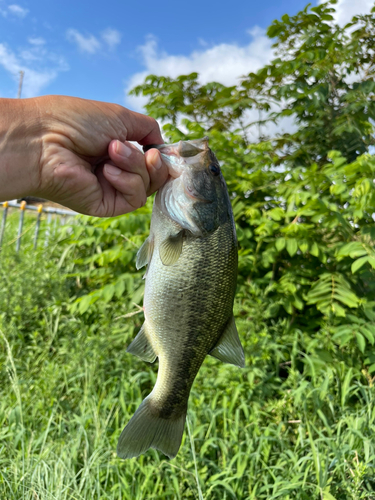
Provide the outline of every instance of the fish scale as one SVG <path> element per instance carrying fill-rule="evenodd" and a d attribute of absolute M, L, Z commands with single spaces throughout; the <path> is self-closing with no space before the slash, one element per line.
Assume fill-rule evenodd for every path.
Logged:
<path fill-rule="evenodd" d="M 154 204 L 149 237 L 138 253 L 137 262 L 138 268 L 148 263 L 144 300 L 145 322 L 139 334 L 127 350 L 148 361 L 159 359 L 158 375 L 154 389 L 145 399 L 120 436 L 117 452 L 121 458 L 135 457 L 152 447 L 158 449 L 171 458 L 176 455 L 181 442 L 191 386 L 207 354 L 212 355 L 223 361 L 243 366 L 244 356 L 233 318 L 233 304 L 236 286 L 237 268 L 237 243 L 233 216 L 226 186 L 216 159 L 204 141 L 186 141 L 177 145 L 159 146 L 174 175 L 157 193 Z"/>

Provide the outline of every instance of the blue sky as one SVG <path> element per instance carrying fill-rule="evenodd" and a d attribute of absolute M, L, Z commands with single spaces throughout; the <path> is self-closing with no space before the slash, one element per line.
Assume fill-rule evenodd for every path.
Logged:
<path fill-rule="evenodd" d="M 199 71 L 202 81 L 215 80 L 231 85 L 244 73 L 258 69 L 272 57 L 271 45 L 264 32 L 271 22 L 285 13 L 292 14 L 305 7 L 306 0 L 291 0 L 284 2 L 277 0 L 237 0 L 216 2 L 192 0 L 188 2 L 143 2 L 82 0 L 55 2 L 48 0 L 0 0 L 0 97 L 17 97 L 18 75 L 20 69 L 25 71 L 23 98 L 46 94 L 63 94 L 114 102 L 141 110 L 142 100 L 126 97 L 127 91 L 151 72 L 173 76 L 192 71 Z M 341 20 L 361 10 L 368 11 L 373 0 L 339 0 L 337 17 Z"/>

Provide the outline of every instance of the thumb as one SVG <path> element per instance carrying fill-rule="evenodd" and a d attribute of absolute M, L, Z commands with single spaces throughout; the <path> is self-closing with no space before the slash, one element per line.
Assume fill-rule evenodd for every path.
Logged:
<path fill-rule="evenodd" d="M 146 165 L 149 175 L 150 179 L 150 183 L 147 191 L 147 195 L 149 196 L 160 188 L 166 181 L 168 177 L 168 169 L 166 163 L 163 161 L 159 151 L 156 149 L 151 149 L 145 153 L 145 157 Z"/>

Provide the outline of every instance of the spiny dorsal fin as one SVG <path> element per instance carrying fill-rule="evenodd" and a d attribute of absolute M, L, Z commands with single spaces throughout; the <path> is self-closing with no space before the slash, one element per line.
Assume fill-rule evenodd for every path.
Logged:
<path fill-rule="evenodd" d="M 223 333 L 215 347 L 209 352 L 210 355 L 224 362 L 236 365 L 240 367 L 245 367 L 245 360 L 243 348 L 240 341 L 235 323 L 234 316 L 232 316 L 230 320 L 229 320 Z"/>
<path fill-rule="evenodd" d="M 164 240 L 161 244 L 159 248 L 159 252 L 160 258 L 163 264 L 167 266 L 174 264 L 178 260 L 180 256 L 182 251 L 183 241 L 183 231 L 181 231 L 176 235 L 170 236 Z"/>
<path fill-rule="evenodd" d="M 142 325 L 141 329 L 135 338 L 127 348 L 127 352 L 128 352 L 139 357 L 145 361 L 150 362 L 150 363 L 154 362 L 157 356 L 151 344 L 146 332 L 146 322 Z"/>
<path fill-rule="evenodd" d="M 140 248 L 137 253 L 136 262 L 136 266 L 137 270 L 138 270 L 150 262 L 152 257 L 153 249 L 154 245 L 153 243 L 153 239 L 150 235 L 145 241 Z"/>

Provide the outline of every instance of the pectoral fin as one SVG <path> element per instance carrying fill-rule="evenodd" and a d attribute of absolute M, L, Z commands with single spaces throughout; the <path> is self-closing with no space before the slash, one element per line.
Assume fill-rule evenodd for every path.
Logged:
<path fill-rule="evenodd" d="M 209 352 L 210 355 L 224 362 L 236 365 L 240 367 L 245 367 L 245 360 L 243 348 L 240 341 L 235 323 L 234 316 L 233 316 L 228 322 L 226 327 L 223 333 L 215 347 Z"/>
<path fill-rule="evenodd" d="M 146 331 L 145 322 L 141 329 L 135 338 L 127 348 L 127 352 L 135 355 L 146 361 L 151 363 L 155 361 L 157 355 L 154 350 L 147 335 Z"/>
<path fill-rule="evenodd" d="M 183 241 L 183 231 L 181 231 L 176 235 L 170 236 L 164 240 L 161 244 L 159 248 L 159 252 L 160 258 L 163 264 L 167 266 L 174 264 L 178 260 L 180 256 L 182 251 Z"/>
<path fill-rule="evenodd" d="M 136 266 L 137 270 L 138 270 L 150 262 L 152 257 L 154 245 L 153 243 L 153 239 L 150 235 L 144 242 L 138 251 L 136 259 Z"/>

